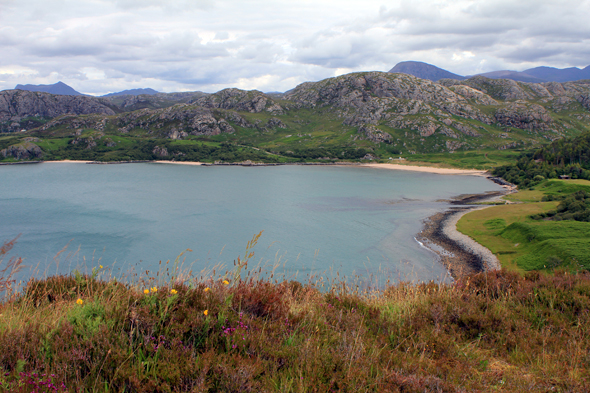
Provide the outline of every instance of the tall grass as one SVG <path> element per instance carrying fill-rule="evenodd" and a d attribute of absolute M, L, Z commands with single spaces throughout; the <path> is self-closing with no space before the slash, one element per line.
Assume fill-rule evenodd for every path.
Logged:
<path fill-rule="evenodd" d="M 16 281 L 14 277 L 22 268 L 23 258 L 12 257 L 12 258 L 5 262 L 6 256 L 14 246 L 19 236 L 16 236 L 13 240 L 4 242 L 0 249 L 0 293 L 4 292 L 6 296 L 10 296 L 13 292 Z"/>
<path fill-rule="evenodd" d="M 90 274 L 57 275 L 29 281 L 22 292 L 0 303 L 0 391 L 209 392 L 327 392 L 331 391 L 372 392 L 555 391 L 582 392 L 590 390 L 590 274 L 559 271 L 552 275 L 530 273 L 526 276 L 503 271 L 468 276 L 451 284 L 425 283 L 401 283 L 372 290 L 343 281 L 302 283 L 263 275 L 261 269 L 249 275 L 247 265 L 249 250 L 233 270 L 204 276 L 178 272 L 182 263 L 178 260 L 161 272 L 121 282 L 98 265 Z"/>

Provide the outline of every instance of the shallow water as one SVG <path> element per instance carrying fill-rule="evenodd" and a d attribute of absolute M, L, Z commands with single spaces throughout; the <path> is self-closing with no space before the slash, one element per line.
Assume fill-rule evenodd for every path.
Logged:
<path fill-rule="evenodd" d="M 446 208 L 448 203 L 437 201 L 462 194 L 500 190 L 498 186 L 482 177 L 442 175 L 368 168 L 327 166 L 227 167 L 182 166 L 150 163 L 127 165 L 94 165 L 67 163 L 48 163 L 35 165 L 0 166 L 0 240 L 9 240 L 21 234 L 11 254 L 23 257 L 28 268 L 20 276 L 53 274 L 68 272 L 75 268 L 88 269 L 101 264 L 118 274 L 134 269 L 156 271 L 160 269 L 159 261 L 173 260 L 186 249 L 184 265 L 197 272 L 222 263 L 231 268 L 238 255 L 244 255 L 247 241 L 263 230 L 250 265 L 281 265 L 275 270 L 304 281 L 308 275 L 377 277 L 398 280 L 443 280 L 447 271 L 436 262 L 435 255 L 420 245 L 413 237 L 421 228 L 423 219 Z M 66 246 L 66 250 L 54 258 Z"/>

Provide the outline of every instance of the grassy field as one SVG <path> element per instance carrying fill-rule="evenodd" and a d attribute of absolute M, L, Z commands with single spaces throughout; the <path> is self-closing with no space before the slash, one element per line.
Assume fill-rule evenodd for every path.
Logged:
<path fill-rule="evenodd" d="M 532 221 L 528 216 L 548 211 L 553 209 L 557 206 L 558 202 L 545 202 L 541 203 L 513 204 L 495 206 L 469 213 L 463 216 L 457 224 L 457 229 L 461 232 L 468 235 L 476 241 L 489 249 L 497 256 L 503 267 L 512 270 L 522 270 L 515 261 L 520 257 L 527 254 L 528 250 L 520 244 L 511 240 L 501 236 L 500 233 L 509 225 L 516 222 L 523 222 Z"/>
<path fill-rule="evenodd" d="M 508 195 L 504 198 L 514 203 L 496 206 L 466 214 L 457 224 L 457 229 L 491 250 L 497 256 L 504 267 L 510 270 L 522 271 L 535 270 L 551 270 L 558 266 L 567 266 L 572 269 L 583 269 L 590 270 L 590 223 L 566 221 L 541 221 L 530 219 L 531 215 L 542 213 L 555 209 L 559 202 L 541 202 L 544 195 L 566 195 L 577 191 L 590 189 L 590 180 L 548 180 L 531 189 Z"/>
<path fill-rule="evenodd" d="M 424 154 L 404 155 L 404 158 L 412 163 L 422 163 L 431 166 L 440 166 L 452 168 L 471 169 L 489 170 L 497 166 L 506 165 L 513 163 L 522 151 L 512 150 L 474 150 L 472 151 L 459 151 L 452 153 Z"/>

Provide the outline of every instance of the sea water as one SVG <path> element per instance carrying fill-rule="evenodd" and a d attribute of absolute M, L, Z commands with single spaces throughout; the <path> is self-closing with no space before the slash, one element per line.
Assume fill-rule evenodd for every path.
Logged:
<path fill-rule="evenodd" d="M 223 265 L 230 270 L 239 255 L 243 260 L 248 241 L 263 230 L 249 262 L 250 269 L 257 265 L 301 281 L 314 277 L 373 277 L 415 281 L 446 280 L 447 272 L 437 261 L 435 254 L 421 246 L 414 238 L 421 229 L 424 219 L 450 206 L 445 200 L 458 195 L 500 190 L 499 186 L 482 177 L 435 174 L 349 166 L 287 166 L 241 167 L 172 165 L 151 163 L 110 165 L 93 165 L 73 163 L 43 163 L 45 164 L 0 166 L 0 241 L 7 241 L 19 236 L 10 256 L 22 257 L 26 266 L 19 278 L 67 273 L 75 269 L 86 271 L 101 265 L 115 275 L 149 271 L 160 271 L 167 260 L 173 261 L 182 253 L 183 268 L 198 272 Z"/>

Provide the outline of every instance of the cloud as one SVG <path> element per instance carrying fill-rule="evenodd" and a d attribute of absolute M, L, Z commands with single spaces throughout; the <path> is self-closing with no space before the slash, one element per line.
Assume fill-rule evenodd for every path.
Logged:
<path fill-rule="evenodd" d="M 270 91 L 284 91 L 303 81 L 316 80 L 350 71 L 391 69 L 398 61 L 415 60 L 424 61 L 463 75 L 508 68 L 519 70 L 541 65 L 561 67 L 590 65 L 589 41 L 590 29 L 585 17 L 590 13 L 590 0 L 579 1 L 566 7 L 558 0 L 391 0 L 385 4 L 380 0 L 354 1 L 300 0 L 296 2 L 284 0 L 252 0 L 247 2 L 234 0 L 84 0 L 0 0 L 0 89 L 12 88 L 18 83 L 54 83 L 61 79 L 80 91 L 99 94 L 119 89 L 151 87 L 161 91 L 197 90 L 212 91 L 234 86 Z"/>

